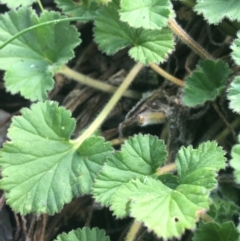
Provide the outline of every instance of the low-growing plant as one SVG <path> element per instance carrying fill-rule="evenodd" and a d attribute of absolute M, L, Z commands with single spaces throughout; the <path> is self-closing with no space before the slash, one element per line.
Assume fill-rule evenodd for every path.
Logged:
<path fill-rule="evenodd" d="M 133 222 L 124 240 L 131 241 L 136 239 L 139 229 L 143 226 L 154 233 L 157 238 L 168 239 L 181 238 L 186 230 L 192 230 L 193 241 L 210 240 L 239 240 L 238 223 L 234 219 L 238 214 L 238 203 L 222 192 L 218 185 L 219 171 L 230 167 L 234 169 L 235 182 L 240 184 L 239 143 L 232 148 L 232 158 L 226 158 L 224 150 L 214 140 L 206 139 L 195 148 L 191 146 L 182 146 L 172 160 L 168 157 L 173 150 L 167 150 L 163 140 L 149 134 L 137 134 L 128 138 L 118 151 L 114 150 L 111 143 L 96 133 L 106 118 L 122 96 L 138 100 L 142 97 L 139 92 L 127 90 L 144 66 L 148 66 L 178 87 L 179 101 L 178 105 L 189 110 L 212 104 L 226 123 L 228 133 L 240 122 L 238 117 L 230 124 L 215 104 L 218 97 L 224 98 L 226 93 L 230 109 L 235 113 L 240 114 L 240 77 L 236 69 L 240 62 L 240 32 L 231 44 L 233 62 L 228 63 L 222 59 L 215 58 L 189 36 L 175 21 L 176 13 L 173 8 L 173 2 L 180 2 L 193 9 L 196 14 L 202 15 L 210 24 L 229 23 L 239 21 L 240 2 L 233 0 L 226 1 L 216 0 L 184 0 L 180 1 L 160 0 L 114 0 L 110 1 L 90 0 L 54 0 L 60 12 L 45 10 L 40 0 L 9 1 L 1 0 L 1 4 L 7 4 L 10 11 L 0 15 L 0 68 L 6 72 L 4 77 L 6 90 L 13 94 L 18 93 L 33 102 L 30 108 L 23 108 L 20 116 L 13 117 L 8 132 L 8 140 L 0 151 L 0 165 L 3 171 L 0 186 L 4 193 L 7 203 L 14 211 L 23 215 L 31 214 L 38 215 L 44 214 L 53 215 L 62 211 L 64 205 L 68 203 L 76 196 L 91 195 L 97 203 L 109 208 L 117 218 L 132 217 Z M 94 21 L 94 40 L 102 52 L 110 56 L 124 48 L 128 48 L 128 54 L 136 63 L 118 88 L 86 76 L 66 66 L 67 62 L 74 57 L 74 49 L 81 44 L 80 33 L 72 22 L 83 23 Z M 55 101 L 47 100 L 49 91 L 53 89 L 55 74 L 61 74 L 88 86 L 114 94 L 95 120 L 76 138 L 71 138 L 76 124 L 70 112 Z M 180 39 L 202 58 L 193 72 L 183 80 L 171 75 L 159 66 L 174 52 L 176 38 Z M 61 234 L 54 240 L 75 241 L 106 241 L 110 239 L 102 229 L 86 227 Z M 39 14 L 29 6 L 37 2 L 40 10 Z M 161 118 L 169 118 L 167 111 Z M 149 120 L 149 124 L 162 121 Z M 43 236 L 38 240 L 44 240 Z"/>

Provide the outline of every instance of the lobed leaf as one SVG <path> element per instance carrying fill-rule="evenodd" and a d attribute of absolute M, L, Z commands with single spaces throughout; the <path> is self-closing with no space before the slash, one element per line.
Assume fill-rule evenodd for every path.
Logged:
<path fill-rule="evenodd" d="M 138 28 L 143 27 L 141 28 L 150 29 L 157 29 L 159 30 L 167 26 L 167 22 L 169 17 L 175 17 L 174 11 L 173 11 L 171 2 L 167 0 L 155 0 L 157 1 L 147 0 L 132 1 L 126 0 L 121 0 L 121 2 L 120 17 L 121 21 L 127 22 L 131 27 Z"/>
<path fill-rule="evenodd" d="M 90 193 L 93 181 L 96 175 L 100 170 L 106 158 L 112 151 L 110 144 L 104 142 L 103 138 L 99 137 L 91 137 L 83 142 L 81 147 L 77 149 L 73 142 L 69 140 L 75 126 L 75 121 L 71 117 L 71 113 L 62 107 L 58 107 L 56 102 L 45 101 L 47 102 L 40 102 L 31 106 L 31 110 L 26 108 L 22 109 L 22 116 L 14 117 L 10 127 L 8 136 L 12 141 L 5 143 L 0 152 L 0 164 L 3 178 L 0 182 L 0 187 L 4 190 L 7 201 L 14 210 L 22 214 L 31 213 L 44 213 L 53 214 L 60 211 L 65 203 L 71 202 L 72 197 Z"/>
<path fill-rule="evenodd" d="M 166 148 L 163 141 L 157 139 L 156 137 L 148 135 L 142 135 L 140 134 L 133 137 L 126 141 L 122 147 L 121 152 L 117 152 L 110 157 L 105 165 L 97 177 L 95 183 L 93 187 L 93 193 L 96 201 L 101 202 L 103 205 L 108 206 L 111 204 L 113 195 L 120 187 L 128 182 L 128 181 L 136 178 L 154 174 L 157 168 L 163 164 L 166 158 Z"/>
<path fill-rule="evenodd" d="M 224 156 L 225 152 L 223 151 L 221 147 L 218 147 L 216 142 L 212 142 L 208 141 L 199 145 L 197 149 L 193 149 L 192 146 L 182 147 L 179 151 L 176 160 L 177 171 L 179 179 L 180 184 L 188 184 L 198 186 L 203 186 L 210 190 L 214 188 L 217 183 L 216 176 L 216 172 L 220 170 L 221 168 L 225 168 L 226 164 L 225 162 L 226 160 Z"/>
<path fill-rule="evenodd" d="M 171 53 L 174 48 L 173 36 L 171 32 L 168 28 L 164 28 L 160 31 L 156 30 L 152 30 L 136 29 L 132 28 L 126 23 L 120 21 L 118 12 L 119 10 L 119 0 L 114 0 L 106 6 L 102 7 L 99 11 L 94 23 L 95 23 L 94 34 L 95 40 L 101 50 L 107 54 L 111 55 L 122 49 L 126 47 L 131 47 L 129 51 L 129 55 L 135 60 L 140 62 L 144 64 L 148 64 L 152 62 L 156 63 L 163 62 L 167 57 L 169 53 Z"/>
<path fill-rule="evenodd" d="M 235 38 L 231 46 L 232 51 L 232 55 L 231 53 L 233 59 L 237 65 L 240 65 L 240 31 L 238 31 L 237 34 L 237 38 Z"/>
<path fill-rule="evenodd" d="M 240 81 L 240 76 L 236 76 L 230 85 L 228 89 L 227 96 L 227 97 L 230 102 L 229 104 L 229 108 L 233 110 L 234 112 L 239 113 L 240 113 Z"/>
<path fill-rule="evenodd" d="M 9 7 L 7 8 L 16 8 L 22 6 L 22 7 L 26 7 L 31 5 L 35 2 L 37 1 L 35 0 L 17 0 L 19 1 L 13 0 L 0 0 L 0 4 L 5 4 Z"/>
<path fill-rule="evenodd" d="M 25 97 L 33 101 L 38 100 L 43 100 L 47 98 L 47 91 L 51 90 L 54 84 L 53 77 L 54 72 L 74 56 L 73 50 L 80 42 L 78 37 L 79 35 L 75 27 L 66 22 L 61 22 L 59 23 L 51 24 L 31 31 L 26 33 L 6 46 L 6 47 L 0 50 L 0 68 L 7 71 L 4 77 L 7 90 L 14 94 L 18 92 Z M 61 15 L 56 12 L 43 12 L 40 17 L 30 8 L 22 8 L 18 10 L 13 10 L 0 16 L 0 44 L 2 44 L 20 31 L 41 23 L 53 20 L 57 20 L 61 19 Z"/>
<path fill-rule="evenodd" d="M 198 66 L 198 69 L 192 72 L 192 75 L 186 78 L 186 85 L 184 89 L 183 96 L 183 101 L 186 105 L 191 107 L 202 104 L 207 101 L 211 101 L 217 98 L 224 90 L 226 86 L 227 80 L 231 72 L 227 64 L 221 60 L 214 61 L 209 59 L 206 60 L 202 61 L 201 60 Z"/>
<path fill-rule="evenodd" d="M 197 0 L 194 9 L 198 14 L 203 14 L 204 18 L 211 24 L 218 24 L 223 18 L 227 18 L 231 20 L 235 20 L 240 21 L 240 2 L 235 0 Z"/>
<path fill-rule="evenodd" d="M 56 239 L 53 241 L 110 241 L 109 237 L 107 236 L 106 235 L 104 231 L 97 228 L 89 229 L 91 228 L 83 228 L 81 229 L 77 229 L 72 231 L 67 234 L 68 233 L 65 233 L 58 235 Z"/>
<path fill-rule="evenodd" d="M 233 169 L 234 167 L 234 173 L 235 179 L 237 183 L 240 183 L 240 161 L 239 163 L 240 155 L 240 144 L 235 144 L 237 145 L 234 145 L 231 151 L 231 156 L 232 158 L 230 162 L 230 165 Z M 240 134 L 238 137 L 238 141 L 240 142 Z"/>
<path fill-rule="evenodd" d="M 90 21 L 95 19 L 96 15 L 96 13 L 99 8 L 98 4 L 94 1 L 90 1 L 88 0 L 86 1 L 76 2 L 72 0 L 55 0 L 55 1 L 57 5 L 65 14 L 70 16 L 73 17 L 82 17 L 82 20 L 79 19 L 78 21 L 85 22 Z"/>
<path fill-rule="evenodd" d="M 193 239 L 193 241 L 227 241 L 225 240 L 238 241 L 239 239 L 239 235 L 235 227 L 233 222 L 229 221 L 222 224 L 219 224 L 214 222 L 202 223 L 199 228 L 195 231 Z"/>

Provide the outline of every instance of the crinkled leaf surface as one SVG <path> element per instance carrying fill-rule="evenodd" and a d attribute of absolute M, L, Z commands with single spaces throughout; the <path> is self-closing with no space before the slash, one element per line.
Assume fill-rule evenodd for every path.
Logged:
<path fill-rule="evenodd" d="M 35 1 L 36 3 L 36 0 L 16 0 L 18 1 L 14 0 L 0 0 L 0 4 L 5 4 L 9 7 L 7 8 L 16 8 L 20 6 L 24 7 L 32 5 Z"/>
<path fill-rule="evenodd" d="M 91 228 L 82 228 L 84 229 L 79 229 L 72 231 L 68 233 L 64 233 L 59 235 L 58 236 L 54 241 L 110 241 L 109 237 L 107 236 L 106 235 L 104 231 L 97 228 L 89 229 Z"/>
<path fill-rule="evenodd" d="M 237 65 L 240 65 L 240 31 L 238 31 L 237 36 L 233 42 L 231 46 L 232 52 L 232 57 Z"/>
<path fill-rule="evenodd" d="M 73 141 L 69 140 L 75 126 L 75 120 L 71 118 L 71 113 L 62 107 L 58 107 L 57 103 L 48 101 L 46 102 L 40 102 L 31 106 L 31 110 L 26 108 L 22 109 L 22 116 L 14 117 L 8 135 L 11 141 L 6 143 L 0 153 L 0 164 L 3 178 L 0 182 L 0 187 L 4 190 L 7 201 L 14 210 L 22 214 L 31 213 L 44 213 L 53 214 L 60 211 L 65 203 L 70 202 L 73 197 L 84 194 L 89 194 L 92 186 L 93 180 L 101 168 L 107 156 L 111 153 L 112 149 L 109 143 L 105 143 L 102 137 L 91 137 L 83 142 L 78 150 Z"/>
<path fill-rule="evenodd" d="M 222 20 L 223 18 L 227 18 L 231 20 L 235 20 L 240 21 L 240 2 L 235 0 L 197 0 L 197 4 L 195 5 L 194 10 L 199 14 L 203 14 L 204 18 L 211 24 L 216 24 Z"/>
<path fill-rule="evenodd" d="M 57 5 L 64 13 L 73 17 L 82 17 L 82 21 L 80 18 L 78 21 L 87 22 L 85 21 L 90 21 L 95 19 L 96 13 L 99 7 L 97 3 L 94 1 L 84 1 L 78 2 L 71 0 L 55 0 L 55 1 Z"/>
<path fill-rule="evenodd" d="M 167 24 L 168 18 L 173 17 L 175 16 L 174 11 L 172 9 L 172 5 L 170 1 L 168 0 L 158 0 L 154 1 L 150 0 L 143 0 L 133 1 L 125 0 L 121 0 L 121 4 L 120 17 L 121 21 L 127 22 L 129 25 L 135 28 L 138 28 L 142 27 L 146 29 L 157 29 L 159 30 L 167 26 Z"/>
<path fill-rule="evenodd" d="M 119 187 L 126 183 L 130 180 L 136 178 L 154 174 L 159 166 L 163 165 L 166 159 L 166 148 L 163 141 L 157 139 L 156 137 L 148 135 L 142 135 L 140 134 L 130 138 L 124 144 L 120 152 L 117 152 L 109 158 L 102 170 L 97 177 L 93 189 L 94 196 L 96 200 L 104 205 L 109 206 L 111 203 L 112 197 Z"/>
<path fill-rule="evenodd" d="M 231 72 L 227 64 L 221 60 L 214 61 L 209 59 L 203 61 L 200 61 L 197 70 L 193 71 L 191 76 L 187 77 L 183 95 L 183 101 L 186 105 L 191 107 L 202 104 L 207 101 L 212 101 L 223 92 L 226 86 L 227 80 Z"/>
<path fill-rule="evenodd" d="M 122 49 L 130 46 L 129 55 L 135 60 L 140 62 L 144 64 L 148 64 L 152 62 L 157 63 L 162 62 L 165 60 L 169 53 L 171 53 L 174 47 L 173 36 L 171 32 L 168 28 L 163 28 L 161 31 L 157 30 L 152 30 L 136 29 L 132 28 L 126 23 L 120 21 L 118 12 L 119 10 L 119 0 L 113 0 L 112 2 L 100 9 L 96 18 L 95 23 L 94 34 L 95 40 L 101 50 L 107 54 L 113 54 Z"/>
<path fill-rule="evenodd" d="M 130 215 L 138 221 L 143 222 L 146 227 L 154 232 L 159 237 L 166 239 L 174 237 L 180 237 L 186 228 L 191 229 L 195 227 L 198 217 L 197 212 L 207 209 L 209 205 L 208 192 L 206 189 L 199 186 L 189 185 L 180 185 L 175 189 L 170 189 L 159 181 L 149 177 L 142 181 L 136 180 L 129 183 L 120 188 L 113 198 L 113 206 L 118 213 L 121 209 L 116 209 L 121 206 L 121 202 L 125 203 L 124 197 L 128 196 L 129 200 L 126 211 L 130 211 Z"/>
<path fill-rule="evenodd" d="M 214 222 L 202 223 L 200 226 L 194 233 L 193 241 L 239 241 L 239 235 L 236 228 L 235 229 L 234 223 L 229 221 L 230 222 L 226 222 L 220 225 L 220 224 Z"/>
<path fill-rule="evenodd" d="M 227 97 L 230 102 L 229 101 L 229 106 L 233 111 L 239 113 L 240 115 L 240 76 L 236 76 L 230 85 L 229 89 L 228 87 Z"/>
<path fill-rule="evenodd" d="M 237 183 L 240 183 L 240 144 L 235 144 L 237 145 L 234 145 L 231 151 L 231 156 L 232 158 L 230 162 L 230 165 L 233 169 L 234 167 L 234 173 L 235 179 Z M 238 141 L 240 142 L 240 134 L 238 137 Z"/>
<path fill-rule="evenodd" d="M 212 142 L 208 141 L 210 142 L 205 142 L 199 145 L 197 149 L 192 148 L 192 146 L 182 147 L 179 151 L 176 160 L 177 171 L 179 179 L 180 184 L 186 184 L 198 186 L 203 186 L 210 190 L 214 188 L 217 183 L 216 178 L 216 172 L 223 168 L 225 168 L 226 164 L 225 162 L 226 160 L 224 156 L 225 152 L 223 151 L 221 147 L 217 146 L 217 142 Z"/>
<path fill-rule="evenodd" d="M 38 28 L 26 33 L 0 50 L 0 68 L 7 71 L 4 78 L 7 90 L 14 94 L 18 92 L 25 97 L 33 101 L 46 99 L 48 91 L 52 89 L 54 84 L 53 77 L 54 72 L 74 56 L 73 49 L 75 47 L 80 43 L 78 32 L 74 26 L 70 26 L 68 22 L 62 22 Z M 18 10 L 13 10 L 0 16 L 0 44 L 2 44 L 9 39 L 22 30 L 47 21 L 56 20 L 61 18 L 60 14 L 56 12 L 43 12 L 39 18 L 31 8 L 21 8 Z"/>

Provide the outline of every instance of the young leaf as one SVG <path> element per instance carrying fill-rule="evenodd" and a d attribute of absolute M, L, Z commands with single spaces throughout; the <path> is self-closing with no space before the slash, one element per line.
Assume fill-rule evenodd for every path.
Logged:
<path fill-rule="evenodd" d="M 125 212 L 130 212 L 130 216 L 134 217 L 138 221 L 143 222 L 146 227 L 154 232 L 157 236 L 166 240 L 167 239 L 175 237 L 180 237 L 186 229 L 191 229 L 195 227 L 198 217 L 197 212 L 207 209 L 209 205 L 208 192 L 204 187 L 191 185 L 180 185 L 175 189 L 170 189 L 159 181 L 150 177 L 140 181 L 139 179 L 130 182 L 119 189 L 114 196 L 112 208 L 116 209 L 115 214 L 124 211 L 122 208 L 124 204 L 126 208 Z M 127 205 L 126 204 L 126 197 L 129 197 Z"/>
<path fill-rule="evenodd" d="M 227 97 L 229 101 L 230 101 L 229 106 L 233 111 L 239 113 L 240 115 L 240 76 L 236 76 L 230 85 L 230 86 L 227 93 Z"/>
<path fill-rule="evenodd" d="M 93 189 L 94 196 L 96 200 L 104 205 L 108 206 L 111 204 L 113 195 L 117 190 L 120 187 L 129 181 L 136 178 L 140 178 L 147 175 L 151 175 L 155 173 L 157 168 L 163 164 L 166 159 L 166 148 L 163 141 L 157 139 L 156 137 L 148 135 L 143 135 L 139 134 L 131 138 L 124 143 L 120 152 L 117 152 L 109 158 L 102 170 L 97 177 Z"/>
<path fill-rule="evenodd" d="M 231 53 L 233 59 L 237 65 L 240 65 L 240 30 L 237 34 L 237 37 L 233 42 L 231 46 L 232 51 L 232 55 Z"/>
<path fill-rule="evenodd" d="M 89 194 L 92 186 L 93 180 L 101 168 L 106 158 L 112 151 L 112 149 L 109 143 L 104 143 L 103 138 L 99 137 L 91 137 L 83 142 L 78 150 L 69 139 L 75 127 L 75 121 L 71 117 L 71 113 L 62 107 L 58 107 L 57 103 L 48 101 L 44 103 L 40 102 L 31 106 L 31 110 L 26 108 L 22 109 L 22 116 L 14 117 L 8 135 L 12 142 L 6 142 L 0 153 L 0 164 L 3 178 L 0 182 L 0 187 L 4 190 L 7 201 L 14 210 L 22 214 L 31 213 L 44 213 L 53 214 L 60 211 L 65 203 L 70 202 L 73 197 L 85 194 Z"/>
<path fill-rule="evenodd" d="M 99 7 L 97 3 L 94 1 L 87 1 L 75 2 L 72 0 L 55 0 L 55 1 L 57 5 L 65 14 L 70 16 L 73 17 L 82 17 L 82 20 L 77 20 L 80 21 L 85 22 L 90 21 L 95 19 L 96 13 Z"/>
<path fill-rule="evenodd" d="M 65 233 L 58 235 L 56 239 L 53 241 L 110 241 L 110 238 L 107 236 L 106 235 L 104 231 L 97 228 L 89 229 L 91 228 L 84 228 L 80 229 L 77 229 L 72 231 L 67 234 Z"/>
<path fill-rule="evenodd" d="M 227 18 L 231 20 L 235 20 L 240 21 L 240 2 L 235 0 L 226 0 L 228 1 L 222 0 L 197 0 L 197 4 L 195 5 L 194 10 L 199 14 L 203 14 L 204 18 L 211 24 L 218 24 L 223 18 Z"/>
<path fill-rule="evenodd" d="M 159 30 L 167 26 L 167 22 L 168 18 L 173 17 L 175 17 L 174 11 L 173 11 L 171 2 L 168 0 L 158 0 L 154 1 L 150 0 L 143 0 L 133 1 L 125 0 L 121 0 L 121 4 L 120 17 L 121 21 L 127 22 L 129 25 L 135 28 L 139 28 L 142 27 L 146 29 L 157 29 Z"/>
<path fill-rule="evenodd" d="M 0 49 L 0 68 L 7 71 L 5 77 L 4 76 L 6 89 L 13 94 L 20 92 L 24 97 L 33 101 L 46 99 L 47 95 L 47 91 L 51 90 L 53 86 L 53 75 L 55 71 L 73 57 L 73 48 L 80 44 L 79 35 L 75 27 L 66 22 L 62 22 L 54 24 L 48 25 L 31 31 L 26 33 L 15 40 L 2 49 Z M 61 18 L 60 14 L 56 12 L 43 12 L 39 18 L 31 8 L 22 8 L 17 11 L 13 10 L 5 14 L 0 16 L 0 44 L 2 44 L 20 31 L 38 24 L 53 20 L 57 20 Z"/>
<path fill-rule="evenodd" d="M 114 0 L 106 6 L 102 7 L 99 11 L 97 16 L 95 20 L 95 24 L 94 33 L 95 40 L 101 50 L 107 54 L 113 54 L 123 48 L 130 46 L 129 55 L 135 60 L 140 62 L 144 64 L 148 64 L 152 62 L 156 63 L 163 62 L 169 54 L 173 50 L 174 46 L 173 36 L 171 32 L 168 28 L 164 28 L 160 31 L 156 30 L 152 30 L 136 29 L 132 28 L 126 23 L 120 21 L 118 12 L 119 10 L 119 0 Z"/>
<path fill-rule="evenodd" d="M 202 104 L 207 101 L 211 101 L 217 98 L 224 90 L 226 86 L 226 82 L 231 72 L 227 64 L 220 60 L 215 61 L 208 59 L 204 61 L 200 61 L 199 65 L 197 70 L 193 71 L 191 76 L 187 77 L 186 81 L 186 85 L 184 89 L 183 96 L 183 101 L 186 105 L 191 107 Z"/>
<path fill-rule="evenodd" d="M 240 161 L 239 163 L 240 155 L 240 144 L 235 144 L 237 145 L 234 145 L 231 151 L 231 154 L 232 158 L 230 162 L 230 165 L 233 169 L 234 167 L 234 173 L 235 179 L 237 183 L 240 183 Z M 240 134 L 238 137 L 238 141 L 240 142 Z"/>
<path fill-rule="evenodd" d="M 220 224 L 213 222 L 203 223 L 201 224 L 199 229 L 196 230 L 194 234 L 193 241 L 227 241 L 225 240 L 238 241 L 239 239 L 239 235 L 236 228 L 235 229 L 234 223 L 229 221 L 230 222 L 226 222 L 220 225 Z"/>
<path fill-rule="evenodd" d="M 226 164 L 225 162 L 226 160 L 224 156 L 225 152 L 223 151 L 221 147 L 218 147 L 216 142 L 206 142 L 199 145 L 197 149 L 193 149 L 192 146 L 188 146 L 187 148 L 183 147 L 179 150 L 176 160 L 177 171 L 180 183 L 181 184 L 186 184 L 198 186 L 203 186 L 210 190 L 215 187 L 217 183 L 216 176 L 216 172 L 220 170 L 221 168 L 225 168 Z"/>
<path fill-rule="evenodd" d="M 0 4 L 5 4 L 9 7 L 7 8 L 16 8 L 20 6 L 25 7 L 32 5 L 35 1 L 36 3 L 36 0 L 17 0 L 19 1 L 13 0 L 0 0 Z"/>

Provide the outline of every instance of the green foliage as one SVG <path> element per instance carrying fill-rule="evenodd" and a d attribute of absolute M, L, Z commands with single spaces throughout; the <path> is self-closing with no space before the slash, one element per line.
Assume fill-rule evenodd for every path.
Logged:
<path fill-rule="evenodd" d="M 20 92 L 24 97 L 33 101 L 38 100 L 43 100 L 47 98 L 47 91 L 51 90 L 54 84 L 53 77 L 54 72 L 73 57 L 73 48 L 77 46 L 80 42 L 76 28 L 65 22 L 50 25 L 33 30 L 23 35 L 9 44 L 4 48 L 0 50 L 0 68 L 7 71 L 4 78 L 7 90 L 14 94 Z M 61 19 L 60 13 L 44 11 L 39 18 L 31 8 L 21 8 L 18 10 L 13 10 L 5 14 L 0 16 L 0 44 L 2 44 L 20 31 L 40 23 L 48 21 Z"/>
<path fill-rule="evenodd" d="M 240 144 L 237 144 L 233 146 L 231 153 L 232 158 L 230 162 L 231 167 L 234 168 L 234 175 L 237 183 L 240 183 L 240 164 L 239 160 L 240 156 Z M 240 143 L 240 136 L 238 136 L 238 140 Z"/>
<path fill-rule="evenodd" d="M 84 141 L 77 150 L 74 143 L 69 140 L 75 126 L 75 121 L 70 117 L 71 113 L 62 107 L 58 107 L 57 103 L 48 101 L 43 103 L 39 103 L 32 105 L 31 109 L 23 108 L 21 117 L 14 117 L 8 134 L 12 141 L 5 144 L 1 152 L 0 164 L 2 168 L 2 174 L 3 178 L 0 182 L 0 186 L 5 192 L 6 197 L 9 204 L 13 209 L 22 214 L 31 213 L 46 213 L 53 214 L 60 211 L 65 203 L 71 202 L 72 197 L 90 193 L 94 178 L 101 168 L 107 156 L 112 152 L 112 148 L 108 143 L 104 143 L 102 137 L 92 137 Z"/>
<path fill-rule="evenodd" d="M 231 20 L 235 20 L 240 21 L 240 2 L 235 0 L 226 0 L 228 1 L 222 0 L 196 0 L 197 3 L 194 9 L 198 14 L 203 14 L 204 18 L 211 24 L 216 24 L 220 22 L 223 18 L 227 18 Z"/>
<path fill-rule="evenodd" d="M 240 81 L 240 76 L 236 76 L 230 85 L 229 89 L 228 87 L 227 97 L 230 102 L 229 101 L 229 106 L 234 112 L 239 113 L 240 113 Z"/>
<path fill-rule="evenodd" d="M 183 97 L 183 101 L 186 105 L 191 107 L 202 104 L 207 101 L 211 101 L 216 99 L 224 90 L 226 86 L 227 80 L 231 72 L 227 64 L 220 60 L 214 61 L 209 59 L 204 61 L 200 61 L 200 62 L 196 70 L 192 72 L 192 75 L 186 78 L 186 85 L 184 89 Z"/>
<path fill-rule="evenodd" d="M 105 235 L 105 232 L 96 228 L 91 229 L 87 228 L 82 228 L 84 229 L 77 229 L 68 233 L 69 234 L 64 233 L 58 236 L 54 241 L 110 241 L 109 237 Z"/>
<path fill-rule="evenodd" d="M 20 6 L 24 7 L 29 6 L 35 2 L 37 1 L 35 0 L 17 0 L 19 1 L 13 0 L 1 0 L 0 3 L 1 4 L 5 4 L 10 8 L 16 8 Z"/>
<path fill-rule="evenodd" d="M 233 42 L 231 46 L 232 51 L 233 49 L 232 56 L 232 57 L 237 65 L 240 65 L 240 32 L 238 32 L 237 35 L 237 37 Z"/>

